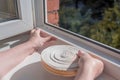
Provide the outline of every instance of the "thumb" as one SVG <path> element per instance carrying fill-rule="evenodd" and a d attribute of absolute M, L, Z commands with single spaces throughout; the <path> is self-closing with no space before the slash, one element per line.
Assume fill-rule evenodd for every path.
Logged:
<path fill-rule="evenodd" d="M 84 60 L 91 58 L 91 56 L 86 52 L 84 51 L 80 51 L 79 49 L 77 56 L 78 54 L 78 57 L 82 58 Z"/>
<path fill-rule="evenodd" d="M 79 50 L 77 54 L 79 58 L 80 57 L 81 57 L 85 54 L 83 52 Z"/>

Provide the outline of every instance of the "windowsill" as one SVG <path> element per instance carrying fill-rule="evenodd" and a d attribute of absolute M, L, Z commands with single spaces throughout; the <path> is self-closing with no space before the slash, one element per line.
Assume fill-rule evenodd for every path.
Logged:
<path fill-rule="evenodd" d="M 104 57 L 105 55 L 105 53 L 103 50 L 104 54 L 103 52 L 104 55 L 95 54 L 93 52 L 92 56 L 93 55 L 97 57 L 102 60 L 105 64 L 105 68 L 104 72 L 103 77 L 100 77 L 100 80 L 102 78 L 106 80 L 115 80 L 115 78 L 120 79 L 120 75 L 119 77 L 120 71 L 119 72 L 120 68 L 120 64 L 119 66 L 120 61 L 118 64 L 113 62 L 111 61 L 113 60 L 109 60 L 109 58 L 106 58 Z M 30 64 L 35 63 L 40 61 L 40 56 L 37 52 L 36 54 L 32 55 L 26 59 L 22 63 L 17 66 L 6 75 L 3 79 L 4 80 L 10 80 L 11 77 L 20 70 L 24 67 Z M 75 44 L 74 45 L 75 40 L 73 40 L 73 43 L 69 42 L 72 38 L 73 39 L 75 39 L 70 36 L 67 35 L 68 39 L 68 41 L 66 40 L 66 36 L 60 35 L 64 33 L 57 34 L 59 33 L 56 34 L 56 32 L 58 31 L 55 31 L 54 33 L 54 28 L 52 32 L 49 28 L 47 29 L 44 28 L 46 27 L 43 27 L 41 28 L 47 31 L 47 32 L 53 35 L 55 34 L 56 37 L 61 40 L 77 47 L 80 47 L 81 49 L 81 47 L 85 49 L 88 49 L 89 51 L 89 48 L 84 48 L 84 46 L 83 45 L 79 46 Z M 8 43 L 9 41 L 13 41 L 13 42 L 19 39 L 22 39 L 20 38 L 17 38 L 21 36 L 19 36 L 17 37 L 11 38 L 12 39 L 7 39 Z M 112 59 L 113 58 L 115 61 L 115 57 L 110 56 L 112 57 L 109 57 Z M 2 41 L 4 42 L 0 42 L 2 43 L 6 43 L 6 40 Z M 57 44 L 62 44 L 58 42 Z M 69 39 L 69 37 L 71 37 L 71 39 Z M 97 49 L 93 49 L 94 51 Z M 9 47 L 10 46 L 6 47 L 9 48 Z M 26 39 L 25 35 L 24 36 Z M 66 43 L 61 43 L 64 44 Z M 17 80 L 19 79 L 14 79 Z M 11 42 L 10 44 L 12 44 Z M 79 44 L 81 44 L 80 42 Z M 114 79 L 113 77 L 114 75 Z M 12 80 L 14 80 L 13 78 Z M 22 38 L 23 39 L 23 36 Z M 112 79 L 109 79 L 110 78 Z"/>
<path fill-rule="evenodd" d="M 37 63 L 35 62 L 40 62 L 40 54 L 38 53 L 36 53 L 28 57 L 22 62 L 14 68 L 3 77 L 2 80 L 14 80 L 12 78 L 17 72 L 18 71 L 25 67 L 26 66 L 30 64 Z M 17 80 L 18 80 L 18 79 L 17 78 Z"/>
<path fill-rule="evenodd" d="M 54 75 L 44 70 L 42 66 L 40 64 L 40 54 L 36 52 L 36 53 L 28 57 L 21 63 L 12 70 L 6 75 L 1 79 L 4 80 L 31 80 L 29 79 L 34 80 L 34 79 L 36 80 L 40 80 L 38 79 L 45 80 L 73 80 L 73 77 L 69 78 L 62 77 L 60 76 Z M 114 78 L 104 72 L 100 77 L 95 80 L 115 80 Z M 46 77 L 47 76 L 49 77 Z"/>

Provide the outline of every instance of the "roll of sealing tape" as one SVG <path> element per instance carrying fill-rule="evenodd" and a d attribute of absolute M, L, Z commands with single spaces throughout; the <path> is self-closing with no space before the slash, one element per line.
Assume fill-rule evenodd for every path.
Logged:
<path fill-rule="evenodd" d="M 42 51 L 41 56 L 41 62 L 44 68 L 48 71 L 52 73 L 58 75 L 71 77 L 69 76 L 75 76 L 78 68 L 78 60 L 79 60 L 76 54 L 78 53 L 79 49 L 75 47 L 68 45 L 54 45 L 56 46 L 52 46 L 47 48 Z"/>

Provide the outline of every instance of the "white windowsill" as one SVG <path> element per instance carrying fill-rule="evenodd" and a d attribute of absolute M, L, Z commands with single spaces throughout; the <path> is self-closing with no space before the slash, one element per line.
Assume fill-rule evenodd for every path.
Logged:
<path fill-rule="evenodd" d="M 28 57 L 21 63 L 12 70 L 6 75 L 1 79 L 4 80 L 31 80 L 29 79 L 34 80 L 32 79 L 39 80 L 73 80 L 74 78 L 75 77 L 67 78 L 63 77 L 55 75 L 54 75 L 50 73 L 45 70 L 44 69 L 40 64 L 40 54 L 36 52 L 37 53 L 35 53 L 32 55 Z M 100 77 L 95 80 L 115 80 L 114 78 L 109 75 L 105 73 L 103 73 Z"/>

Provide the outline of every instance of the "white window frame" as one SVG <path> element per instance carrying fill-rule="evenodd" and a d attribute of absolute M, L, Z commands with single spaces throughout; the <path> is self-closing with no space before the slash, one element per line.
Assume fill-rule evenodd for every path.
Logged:
<path fill-rule="evenodd" d="M 33 0 L 17 0 L 18 10 L 19 15 L 19 19 L 13 20 L 8 21 L 0 23 L 0 40 L 8 38 L 12 36 L 14 36 L 21 33 L 25 32 L 32 29 L 33 27 L 33 19 L 34 21 L 33 16 L 33 12 L 32 8 L 33 10 L 32 3 L 33 5 Z"/>

